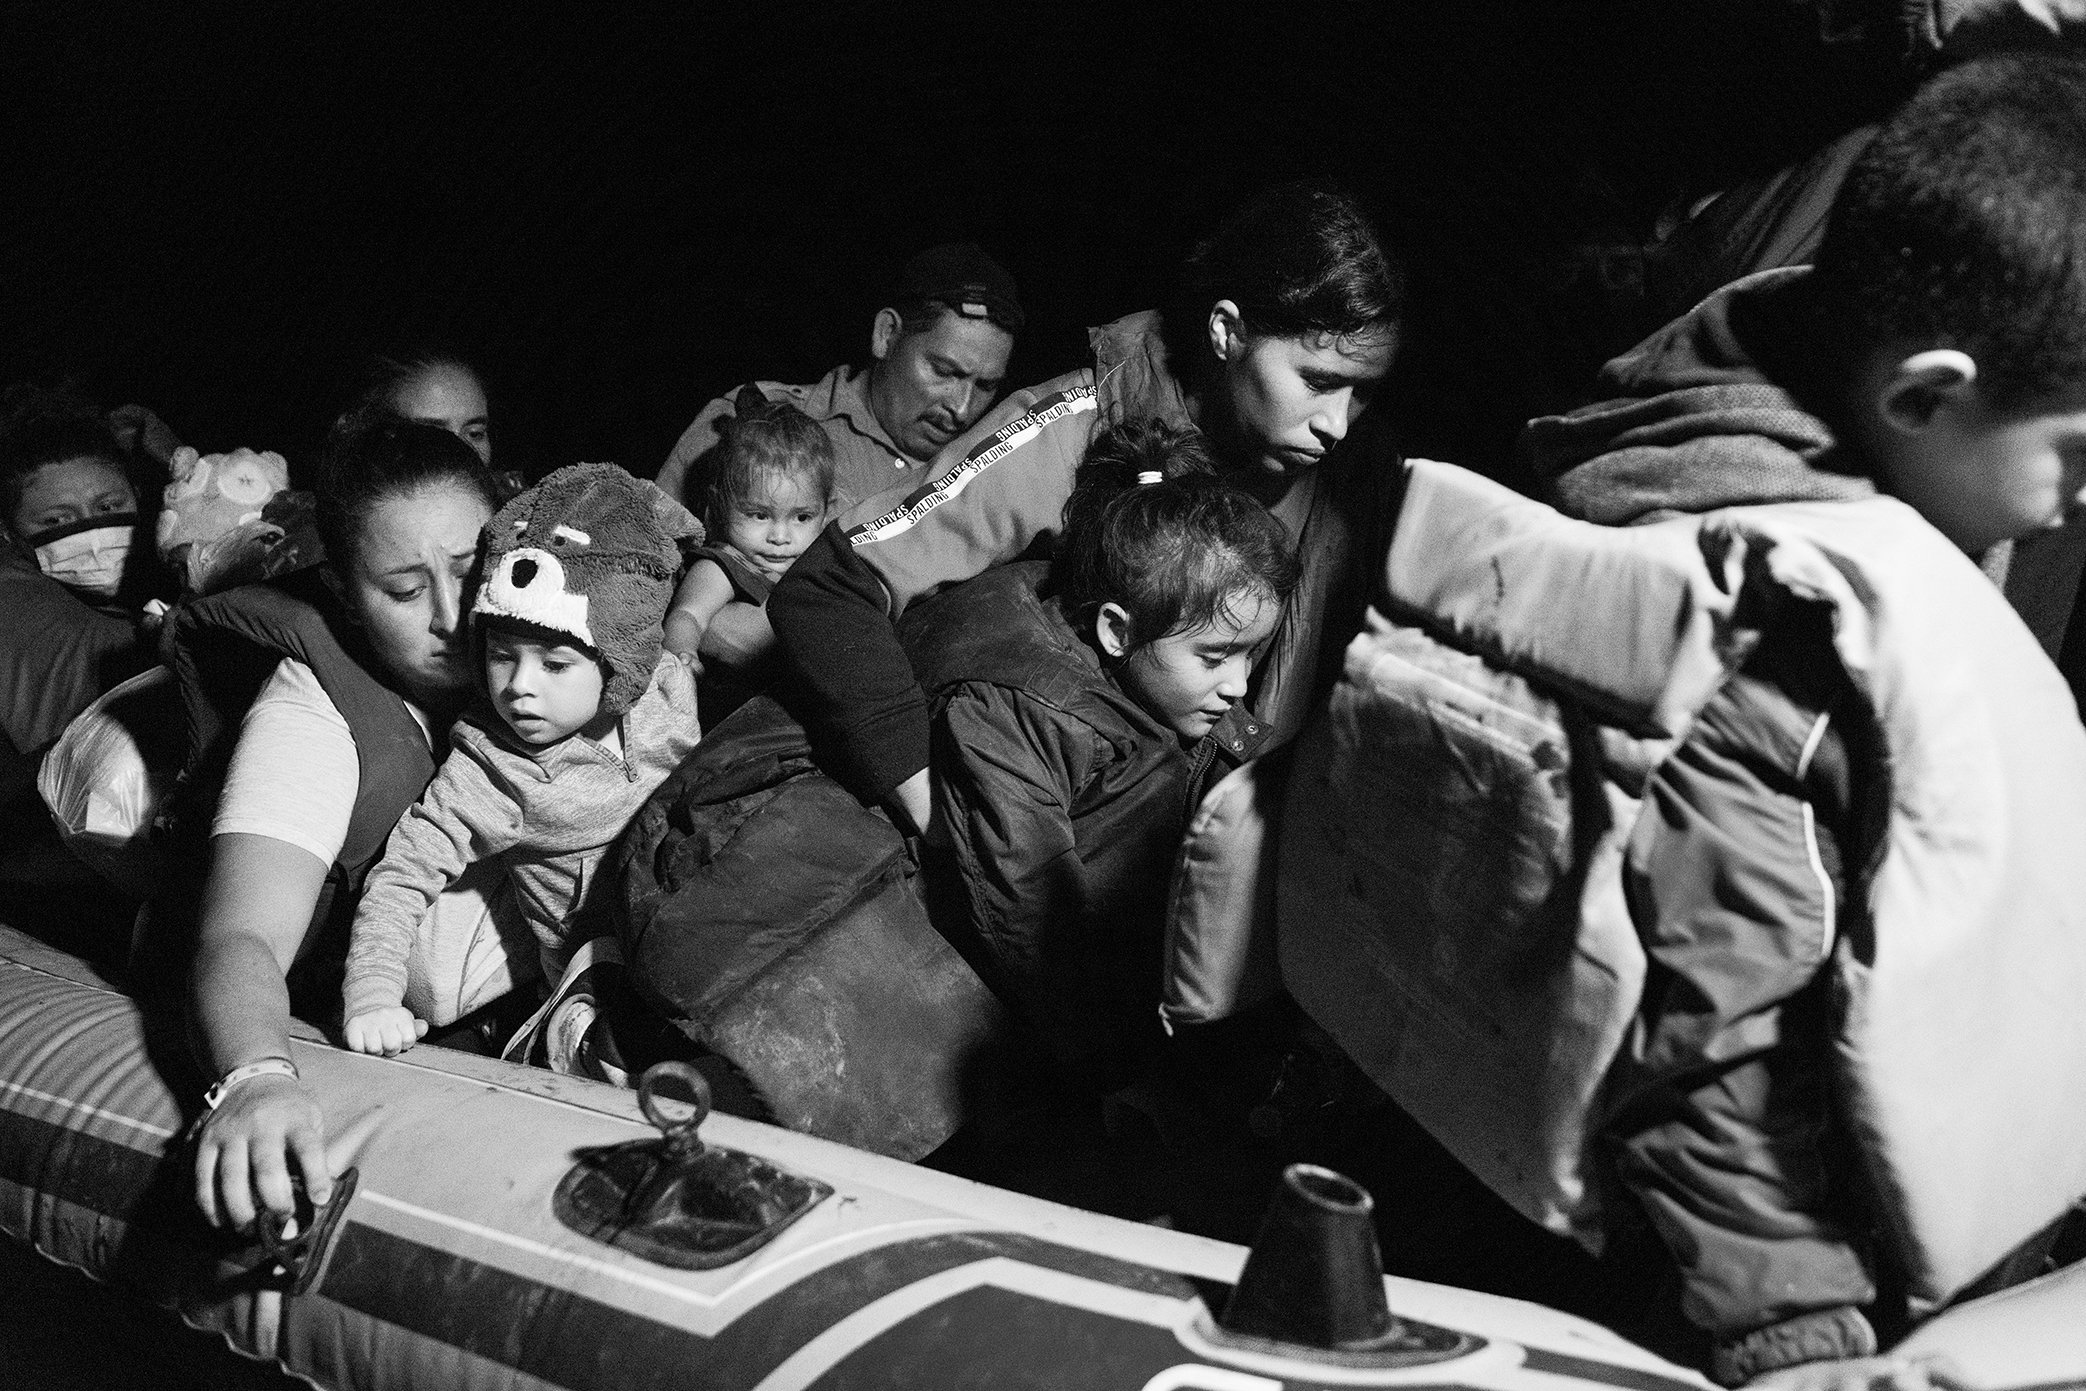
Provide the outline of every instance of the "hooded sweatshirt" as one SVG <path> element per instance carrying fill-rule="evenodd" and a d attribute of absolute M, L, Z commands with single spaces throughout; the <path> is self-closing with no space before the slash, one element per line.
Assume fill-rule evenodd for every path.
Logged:
<path fill-rule="evenodd" d="M 1798 398 L 1803 364 L 1764 345 L 1794 337 L 1810 270 L 1800 267 L 1766 271 L 1735 283 L 1604 367 L 1598 380 L 1599 402 L 1565 415 L 1532 420 L 1521 441 L 1522 454 L 1554 504 L 1566 514 L 1609 525 L 1626 525 L 1742 504 L 1846 500 L 1876 495 L 1876 486 L 1838 444 L 1830 427 Z"/>
<path fill-rule="evenodd" d="M 1732 283 L 1603 368 L 1598 380 L 1598 402 L 1570 413 L 1532 420 L 1520 441 L 1523 460 L 1550 501 L 1566 514 L 1610 525 L 1629 525 L 1745 504 L 1849 500 L 1878 493 L 1865 461 L 1840 443 L 1820 411 L 1819 370 L 1802 351 L 1816 336 L 1806 325 L 1811 269 L 1801 266 L 1764 271 Z M 2086 553 L 2086 527 L 2074 526 L 2060 534 L 2000 543 L 1980 559 L 1980 567 L 2004 592 L 2079 694 L 2086 685 L 2086 650 L 2060 657 Z"/>
<path fill-rule="evenodd" d="M 402 1001 L 412 935 L 434 897 L 474 862 L 499 856 L 507 867 L 517 903 L 539 941 L 546 980 L 557 981 L 572 947 L 606 927 L 607 901 L 594 891 L 599 864 L 612 843 L 653 792 L 695 747 L 699 736 L 694 678 L 678 657 L 661 654 L 647 690 L 621 719 L 621 755 L 579 734 L 540 749 L 519 744 L 490 711 L 460 720 L 454 728 L 452 752 L 426 790 L 393 830 L 382 861 L 371 871 L 356 915 L 344 989 L 345 1019 Z"/>

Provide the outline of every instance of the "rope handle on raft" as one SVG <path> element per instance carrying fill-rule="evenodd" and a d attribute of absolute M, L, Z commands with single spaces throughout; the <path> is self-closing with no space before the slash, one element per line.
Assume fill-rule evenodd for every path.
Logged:
<path fill-rule="evenodd" d="M 293 1180 L 300 1211 L 292 1216 L 265 1210 L 256 1227 L 261 1246 L 290 1279 L 285 1294 L 304 1295 L 314 1282 L 331 1235 L 345 1211 L 359 1181 L 359 1170 L 352 1166 L 335 1178 L 332 1195 L 325 1207 L 311 1211 L 301 1181 Z M 293 1235 L 289 1230 L 293 1223 L 297 1228 Z"/>

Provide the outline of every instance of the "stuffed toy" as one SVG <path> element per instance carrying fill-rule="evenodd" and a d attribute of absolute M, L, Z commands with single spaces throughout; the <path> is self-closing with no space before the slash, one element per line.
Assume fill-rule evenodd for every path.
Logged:
<path fill-rule="evenodd" d="M 693 514 L 655 485 L 609 463 L 580 463 L 558 470 L 501 509 L 484 530 L 484 577 L 473 606 L 475 614 L 504 618 L 567 636 L 590 650 L 607 668 L 602 710 L 621 715 L 646 691 L 663 648 L 663 620 L 688 553 L 702 544 L 705 530 Z"/>
<path fill-rule="evenodd" d="M 195 597 L 280 575 L 317 563 L 322 553 L 315 526 L 312 495 L 289 490 L 288 466 L 280 454 L 242 449 L 224 454 L 203 455 L 185 445 L 174 451 L 157 527 L 157 547 L 162 560 L 180 578 L 185 592 Z"/>

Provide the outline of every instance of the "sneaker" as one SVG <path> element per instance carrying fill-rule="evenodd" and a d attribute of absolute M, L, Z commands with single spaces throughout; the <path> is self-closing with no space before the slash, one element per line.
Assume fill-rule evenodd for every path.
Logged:
<path fill-rule="evenodd" d="M 587 1037 L 598 1021 L 598 1014 L 592 996 L 575 992 L 559 1002 L 543 1022 L 542 1031 L 546 1064 L 550 1070 L 568 1075 L 586 1075 L 582 1069 Z"/>

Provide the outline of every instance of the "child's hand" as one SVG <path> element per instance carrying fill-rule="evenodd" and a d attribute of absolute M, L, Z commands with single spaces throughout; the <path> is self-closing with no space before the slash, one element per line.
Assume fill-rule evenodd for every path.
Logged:
<path fill-rule="evenodd" d="M 697 653 L 692 650 L 680 650 L 672 648 L 666 649 L 681 661 L 692 676 L 700 677 L 704 672 L 705 668 Z"/>
<path fill-rule="evenodd" d="M 351 1050 L 391 1057 L 410 1048 L 428 1031 L 428 1022 L 416 1018 L 404 1006 L 393 1006 L 366 1012 L 348 1020 L 345 1027 L 346 1043 Z"/>

